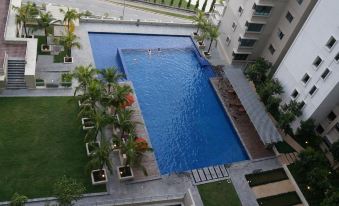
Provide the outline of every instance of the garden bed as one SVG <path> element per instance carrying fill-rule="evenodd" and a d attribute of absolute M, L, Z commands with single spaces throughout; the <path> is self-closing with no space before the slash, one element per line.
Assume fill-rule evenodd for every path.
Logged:
<path fill-rule="evenodd" d="M 280 143 L 276 143 L 275 145 L 279 153 L 292 153 L 296 151 L 290 146 L 290 145 L 285 142 L 278 142 Z"/>
<path fill-rule="evenodd" d="M 250 186 L 251 187 L 266 184 L 274 182 L 282 181 L 283 180 L 288 179 L 288 177 L 285 172 L 283 168 L 279 168 L 279 169 L 272 170 L 259 173 L 245 175 L 245 177 L 247 180 Z"/>
<path fill-rule="evenodd" d="M 261 206 L 291 206 L 296 205 L 301 203 L 300 199 L 296 192 L 289 192 L 287 193 L 281 194 L 273 196 L 257 199 L 258 204 Z"/>
<path fill-rule="evenodd" d="M 198 185 L 198 189 L 202 199 L 204 206 L 241 206 L 241 203 L 232 183 L 228 183 L 225 179 L 224 181 L 221 181 L 217 182 Z"/>
<path fill-rule="evenodd" d="M 86 188 L 86 193 L 107 191 L 105 186 L 92 186 L 91 181 L 90 174 L 84 172 L 88 159 L 84 147 L 83 138 L 85 134 L 80 128 L 80 123 L 77 117 L 78 110 L 76 101 L 71 97 L 12 97 L 10 98 L 0 98 L 0 137 L 1 141 L 0 150 L 0 201 L 8 201 L 15 192 L 28 196 L 28 198 L 47 197 L 53 195 L 53 185 L 57 179 L 64 175 L 71 177 L 84 184 Z"/>

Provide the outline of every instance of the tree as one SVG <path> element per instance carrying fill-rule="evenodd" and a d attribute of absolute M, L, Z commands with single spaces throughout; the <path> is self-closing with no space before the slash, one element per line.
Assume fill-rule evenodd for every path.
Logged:
<path fill-rule="evenodd" d="M 28 198 L 26 196 L 18 194 L 19 193 L 14 193 L 12 197 L 11 196 L 10 206 L 22 206 L 27 202 Z"/>
<path fill-rule="evenodd" d="M 115 85 L 114 90 L 112 93 L 106 96 L 105 95 L 105 100 L 103 100 L 105 105 L 112 106 L 116 109 L 115 113 L 115 115 L 118 109 L 119 111 L 122 107 L 122 106 L 126 104 L 128 100 L 126 99 L 127 95 L 133 92 L 130 86 L 126 85 Z"/>
<path fill-rule="evenodd" d="M 292 123 L 295 119 L 295 115 L 293 113 L 289 112 L 279 113 L 278 125 L 281 129 L 285 131 L 285 133 L 289 133 L 291 130 L 290 123 Z"/>
<path fill-rule="evenodd" d="M 339 141 L 336 141 L 336 142 L 332 144 L 331 148 L 331 152 L 334 158 L 334 160 L 339 161 Z"/>
<path fill-rule="evenodd" d="M 100 169 L 104 169 L 104 167 L 105 165 L 111 174 L 113 171 L 113 165 L 110 157 L 111 145 L 105 138 L 102 138 L 100 142 L 100 146 L 98 147 L 96 147 L 91 156 L 91 158 L 87 165 L 87 170 Z"/>
<path fill-rule="evenodd" d="M 297 117 L 301 116 L 302 113 L 301 108 L 301 103 L 294 100 L 291 100 L 288 104 L 284 104 L 282 107 L 283 111 L 285 112 L 289 112 L 293 114 Z"/>
<path fill-rule="evenodd" d="M 271 67 L 271 63 L 262 58 L 258 58 L 257 60 L 246 69 L 245 74 L 249 80 L 250 80 L 257 86 L 265 82 L 267 78 L 267 73 L 270 69 Z"/>
<path fill-rule="evenodd" d="M 106 126 L 112 123 L 113 123 L 114 120 L 112 116 L 107 114 L 103 111 L 99 111 L 93 112 L 96 110 L 93 110 L 89 115 L 88 117 L 92 120 L 94 124 L 94 128 L 93 128 L 86 133 L 85 138 L 85 142 L 89 142 L 97 140 L 96 139 L 98 134 L 100 133 L 100 134 L 103 139 L 104 134 L 104 130 Z M 100 110 L 98 107 L 97 110 Z"/>
<path fill-rule="evenodd" d="M 307 141 L 308 145 L 309 145 L 313 147 L 317 147 L 321 141 L 321 139 L 315 132 L 315 124 L 313 119 L 308 119 L 308 120 L 300 122 L 300 125 L 296 132 L 296 134 L 295 136 L 298 141 L 299 139 L 299 142 L 306 143 Z"/>
<path fill-rule="evenodd" d="M 267 104 L 268 98 L 273 95 L 279 95 L 283 93 L 283 89 L 279 81 L 275 79 L 271 79 L 273 80 L 268 80 L 266 81 L 257 88 L 257 92 L 264 104 Z"/>
<path fill-rule="evenodd" d="M 58 43 L 63 45 L 66 52 L 69 57 L 71 56 L 71 49 L 74 47 L 80 49 L 81 47 L 80 43 L 76 40 L 80 38 L 78 37 L 74 34 L 75 33 L 69 32 L 67 34 L 60 37 L 61 38 L 57 40 L 57 44 Z"/>
<path fill-rule="evenodd" d="M 280 115 L 280 112 L 279 107 L 282 100 L 281 99 L 281 98 L 274 96 L 269 96 L 267 100 L 267 101 L 266 105 L 265 105 L 268 112 L 272 114 L 272 115 L 275 119 L 279 119 Z"/>
<path fill-rule="evenodd" d="M 296 163 L 297 171 L 300 176 L 304 176 L 306 173 L 310 171 L 314 168 L 318 167 L 320 168 L 324 168 L 328 167 L 326 160 L 323 154 L 309 147 L 303 151 L 299 153 L 299 159 Z"/>
<path fill-rule="evenodd" d="M 212 12 L 214 8 L 216 1 L 217 0 L 213 0 L 210 7 L 209 12 Z"/>
<path fill-rule="evenodd" d="M 74 78 L 78 81 L 79 85 L 77 86 L 75 90 L 74 94 L 75 96 L 78 91 L 84 91 L 82 92 L 86 93 L 88 84 L 93 80 L 97 73 L 97 70 L 91 65 L 89 65 L 85 66 L 82 65 L 75 67 L 73 74 L 72 72 L 73 78 Z"/>
<path fill-rule="evenodd" d="M 173 6 L 174 2 L 174 0 L 171 0 L 170 5 L 171 6 Z"/>
<path fill-rule="evenodd" d="M 54 184 L 54 194 L 58 199 L 59 204 L 62 206 L 69 206 L 73 205 L 73 202 L 75 202 L 81 198 L 86 189 L 83 185 L 79 183 L 74 179 L 63 176 Z"/>
<path fill-rule="evenodd" d="M 31 20 L 33 17 L 39 14 L 36 4 L 29 1 L 25 4 L 21 5 L 21 7 L 17 7 L 13 6 L 13 8 L 16 12 L 16 21 L 18 24 L 22 24 L 24 29 L 25 35 L 27 38 L 28 34 L 27 25 L 27 21 Z"/>
<path fill-rule="evenodd" d="M 189 0 L 186 6 L 187 9 L 190 9 L 191 4 L 191 0 Z"/>
<path fill-rule="evenodd" d="M 125 75 L 119 72 L 117 68 L 113 67 L 109 67 L 111 68 L 107 68 L 102 70 L 101 69 L 99 73 L 102 75 L 103 79 L 103 81 L 107 84 L 108 90 L 108 92 L 111 92 L 111 89 L 112 85 L 116 85 L 118 81 L 119 80 L 125 77 Z"/>
<path fill-rule="evenodd" d="M 165 0 L 161 0 L 161 3 L 164 4 L 165 4 Z"/>
<path fill-rule="evenodd" d="M 178 7 L 179 8 L 181 8 L 183 0 L 179 0 Z"/>
<path fill-rule="evenodd" d="M 115 124 L 119 129 L 120 127 L 121 133 L 121 138 L 124 138 L 125 136 L 125 134 L 129 134 L 134 133 L 135 129 L 135 125 L 137 122 L 132 121 L 131 116 L 132 118 L 133 110 L 123 109 L 124 110 L 119 110 L 118 114 L 117 112 L 117 117 L 114 122 L 114 126 Z"/>
<path fill-rule="evenodd" d="M 46 39 L 47 39 L 48 33 L 48 28 L 50 27 L 51 23 L 54 19 L 51 14 L 50 12 L 45 12 L 47 13 L 40 12 L 39 18 L 40 17 L 37 21 L 38 21 L 38 24 L 40 28 L 44 29 L 44 31 Z"/>
<path fill-rule="evenodd" d="M 208 0 L 205 0 L 202 7 L 202 11 L 204 11 L 205 13 L 206 9 L 206 8 Z"/>
<path fill-rule="evenodd" d="M 213 42 L 214 41 L 219 37 L 220 33 L 218 29 L 218 27 L 211 25 L 209 27 L 208 26 L 207 35 L 210 40 L 210 44 L 207 52 L 209 53 L 211 48 L 211 46 Z"/>
<path fill-rule="evenodd" d="M 333 191 L 329 193 L 328 193 L 323 201 L 322 201 L 320 206 L 338 206 L 339 204 L 339 191 Z"/>
<path fill-rule="evenodd" d="M 307 172 L 306 177 L 307 182 L 314 192 L 324 194 L 329 187 L 330 185 L 328 175 L 329 177 L 329 170 L 326 168 L 325 168 L 316 167 L 311 170 Z"/>
<path fill-rule="evenodd" d="M 93 112 L 97 111 L 95 110 L 97 102 L 98 102 L 103 98 L 104 92 L 103 93 L 104 89 L 103 86 L 100 82 L 100 81 L 96 79 L 93 79 L 88 83 L 86 91 L 82 96 L 82 102 L 83 107 L 80 112 L 79 114 L 81 114 L 84 112 L 82 111 L 95 111 Z M 87 109 L 86 105 L 89 105 L 89 108 L 90 110 Z M 79 115 L 81 116 L 83 115 Z"/>
<path fill-rule="evenodd" d="M 77 10 L 68 8 L 67 9 L 66 11 L 62 9 L 60 9 L 60 12 L 64 14 L 64 18 L 63 20 L 66 24 L 67 26 L 67 30 L 69 34 L 71 31 L 71 25 L 75 26 L 73 25 L 76 23 L 73 23 L 83 15 L 82 13 L 78 13 Z"/>
<path fill-rule="evenodd" d="M 198 10 L 200 2 L 200 0 L 197 0 L 195 7 L 195 10 Z"/>
<path fill-rule="evenodd" d="M 200 32 L 199 31 L 199 29 L 203 29 L 206 25 L 207 24 L 207 20 L 205 16 L 204 12 L 200 11 L 198 11 L 196 15 L 193 18 L 193 22 L 197 24 L 197 29 L 196 33 Z"/>

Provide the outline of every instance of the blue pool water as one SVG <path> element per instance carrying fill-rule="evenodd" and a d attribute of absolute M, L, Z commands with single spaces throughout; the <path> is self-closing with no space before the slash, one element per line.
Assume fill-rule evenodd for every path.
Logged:
<path fill-rule="evenodd" d="M 133 83 L 155 154 L 161 174 L 177 172 L 214 165 L 235 162 L 248 159 L 247 155 L 219 101 L 209 81 L 214 75 L 210 67 L 201 67 L 195 53 L 192 40 L 188 37 L 154 36 L 91 33 L 89 34 L 96 66 L 100 68 L 114 65 L 119 66 L 116 48 L 120 49 L 128 77 Z M 148 55 L 147 48 L 162 48 L 161 53 L 154 50 L 152 54 Z M 135 47 L 140 50 L 130 50 Z M 176 49 L 166 49 L 172 47 Z"/>

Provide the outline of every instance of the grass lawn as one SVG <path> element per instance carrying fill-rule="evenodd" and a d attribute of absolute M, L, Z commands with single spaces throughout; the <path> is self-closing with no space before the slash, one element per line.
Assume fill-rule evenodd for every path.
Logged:
<path fill-rule="evenodd" d="M 0 187 L 0 201 L 9 200 L 13 193 L 17 192 L 30 198 L 51 196 L 53 191 L 53 185 L 56 180 L 64 175 L 74 178 L 83 183 L 87 189 L 86 193 L 105 191 L 105 187 L 101 186 L 92 186 L 90 180 L 90 175 L 85 173 L 85 166 L 88 161 L 86 154 L 84 140 L 84 133 L 81 129 L 80 121 L 77 117 L 77 103 L 70 97 L 15 97 L 11 98 L 0 98 Z"/>
<path fill-rule="evenodd" d="M 58 55 L 54 55 L 54 63 L 63 63 L 64 61 L 64 56 L 65 58 L 67 56 L 67 52 L 65 51 L 61 51 Z M 71 56 L 70 54 L 69 56 Z"/>
<path fill-rule="evenodd" d="M 284 180 L 288 179 L 288 178 L 284 170 L 285 169 L 280 168 L 278 169 L 272 170 L 254 174 L 249 174 L 244 177 L 249 181 L 250 188 L 251 187 L 270 183 Z"/>
<path fill-rule="evenodd" d="M 36 37 L 38 40 L 38 52 L 37 50 L 38 55 L 50 55 L 50 52 L 42 52 L 41 50 L 41 46 L 42 44 L 46 44 L 47 42 L 47 40 L 45 36 L 36 36 Z"/>
<path fill-rule="evenodd" d="M 237 194 L 232 183 L 228 183 L 227 181 L 219 181 L 221 182 L 217 182 L 200 185 L 198 187 L 199 192 L 201 196 L 204 206 L 241 206 L 241 204 Z"/>

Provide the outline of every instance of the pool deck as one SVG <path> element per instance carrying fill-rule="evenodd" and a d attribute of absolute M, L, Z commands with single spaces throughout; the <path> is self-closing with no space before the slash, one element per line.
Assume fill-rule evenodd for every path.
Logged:
<path fill-rule="evenodd" d="M 240 102 L 230 83 L 226 79 L 219 77 L 211 78 L 211 82 L 223 106 L 229 117 L 237 132 L 239 137 L 251 159 L 255 159 L 267 157 L 274 156 L 273 151 L 266 149 L 264 145 L 261 141 L 259 136 L 245 111 Z"/>

